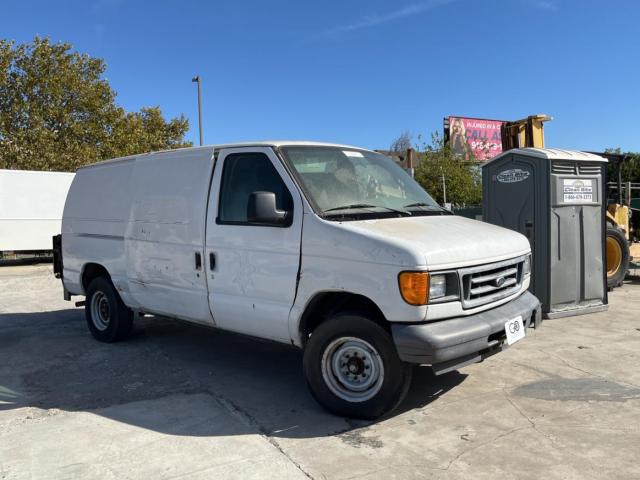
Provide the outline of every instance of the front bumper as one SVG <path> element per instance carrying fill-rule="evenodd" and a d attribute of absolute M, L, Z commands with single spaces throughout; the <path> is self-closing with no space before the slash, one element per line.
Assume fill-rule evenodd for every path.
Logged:
<path fill-rule="evenodd" d="M 489 356 L 499 352 L 506 347 L 505 322 L 520 315 L 526 327 L 538 328 L 542 322 L 540 301 L 527 290 L 516 299 L 493 309 L 465 317 L 453 318 L 430 323 L 416 324 L 392 324 L 392 335 L 400 358 L 406 362 L 420 364 L 431 364 L 436 374 L 444 373 L 461 367 L 468 364 L 478 362 Z"/>

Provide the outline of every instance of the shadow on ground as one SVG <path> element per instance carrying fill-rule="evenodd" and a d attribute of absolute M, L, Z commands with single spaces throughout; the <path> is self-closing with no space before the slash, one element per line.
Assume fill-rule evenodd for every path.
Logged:
<path fill-rule="evenodd" d="M 93 340 L 86 329 L 83 309 L 69 309 L 51 312 L 20 314 L 0 314 L 0 411 L 24 407 L 73 411 L 87 411 L 133 425 L 173 435 L 208 436 L 241 434 L 257 430 L 266 435 L 293 438 L 316 437 L 344 433 L 371 424 L 336 417 L 325 412 L 313 399 L 306 388 L 301 368 L 301 352 L 292 347 L 165 319 L 138 319 L 134 333 L 129 340 L 115 344 L 102 344 Z M 462 382 L 466 376 L 456 371 L 436 378 L 428 367 L 416 368 L 410 393 L 395 415 L 410 409 L 423 407 Z M 217 410 L 237 418 L 238 431 L 229 431 L 229 422 L 216 423 L 215 416 L 203 415 L 203 409 Z"/>
<path fill-rule="evenodd" d="M 0 267 L 5 266 L 14 266 L 35 265 L 39 264 L 52 263 L 53 259 L 52 255 L 32 256 L 27 256 L 15 258 L 9 258 L 0 256 Z"/>

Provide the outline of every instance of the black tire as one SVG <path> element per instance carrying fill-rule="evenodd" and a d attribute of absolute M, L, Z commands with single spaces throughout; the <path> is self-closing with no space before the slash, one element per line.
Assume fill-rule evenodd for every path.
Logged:
<path fill-rule="evenodd" d="M 400 360 L 391 336 L 383 327 L 359 313 L 342 313 L 329 319 L 316 328 L 307 342 L 304 353 L 303 364 L 306 380 L 313 396 L 324 408 L 337 415 L 362 419 L 375 419 L 391 412 L 398 406 L 407 394 L 412 378 L 413 366 Z M 349 345 L 362 346 L 362 340 L 372 348 L 378 355 L 371 354 L 370 360 L 377 365 L 382 364 L 384 376 L 363 394 L 363 398 L 352 401 L 340 397 L 332 389 L 346 388 L 338 379 L 332 370 L 325 368 L 327 381 L 323 373 L 324 356 L 327 351 L 327 359 L 349 358 L 347 353 L 340 357 L 339 352 L 348 352 Z M 353 361 L 359 361 L 367 368 L 361 353 L 360 360 L 356 359 L 357 355 L 353 352 Z M 358 340 L 341 343 L 346 337 Z M 336 344 L 343 346 L 337 350 L 332 350 Z M 352 375 L 349 364 L 346 375 Z M 361 369 L 359 375 L 365 376 L 365 370 Z M 337 365 L 346 365 L 338 361 Z M 370 398 L 364 398 L 368 395 L 374 395 Z M 378 367 L 372 366 L 371 371 Z"/>
<path fill-rule="evenodd" d="M 88 327 L 91 333 L 96 340 L 109 343 L 125 339 L 131 333 L 133 322 L 133 313 L 129 308 L 125 306 L 110 280 L 103 277 L 98 277 L 91 281 L 86 291 L 85 310 L 85 314 Z M 94 318 L 95 309 L 99 309 L 98 318 Z"/>
<path fill-rule="evenodd" d="M 606 232 L 606 253 L 607 285 L 608 289 L 612 289 L 621 286 L 628 270 L 630 257 L 629 245 L 622 231 L 613 225 L 608 224 Z"/>

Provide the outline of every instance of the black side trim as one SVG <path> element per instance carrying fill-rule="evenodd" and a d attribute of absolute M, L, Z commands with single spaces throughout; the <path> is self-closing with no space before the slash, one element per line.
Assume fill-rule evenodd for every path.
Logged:
<path fill-rule="evenodd" d="M 124 236 L 122 235 L 114 235 L 102 234 L 84 233 L 80 233 L 76 235 L 79 237 L 83 237 L 96 238 L 107 239 L 124 240 Z"/>

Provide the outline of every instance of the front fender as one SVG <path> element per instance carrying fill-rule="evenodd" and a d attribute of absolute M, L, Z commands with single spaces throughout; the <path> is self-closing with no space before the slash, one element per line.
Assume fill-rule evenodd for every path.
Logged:
<path fill-rule="evenodd" d="M 310 256 L 304 258 L 300 276 L 297 296 L 289 316 L 289 329 L 292 342 L 298 346 L 302 346 L 299 327 L 302 316 L 309 304 L 317 294 L 327 292 L 340 292 L 349 293 L 366 297 L 376 305 L 388 321 L 415 322 L 425 321 L 427 306 L 413 306 L 405 303 L 400 294 L 398 283 L 398 275 L 404 268 L 381 264 L 354 261 L 347 262 L 343 259 Z"/>

